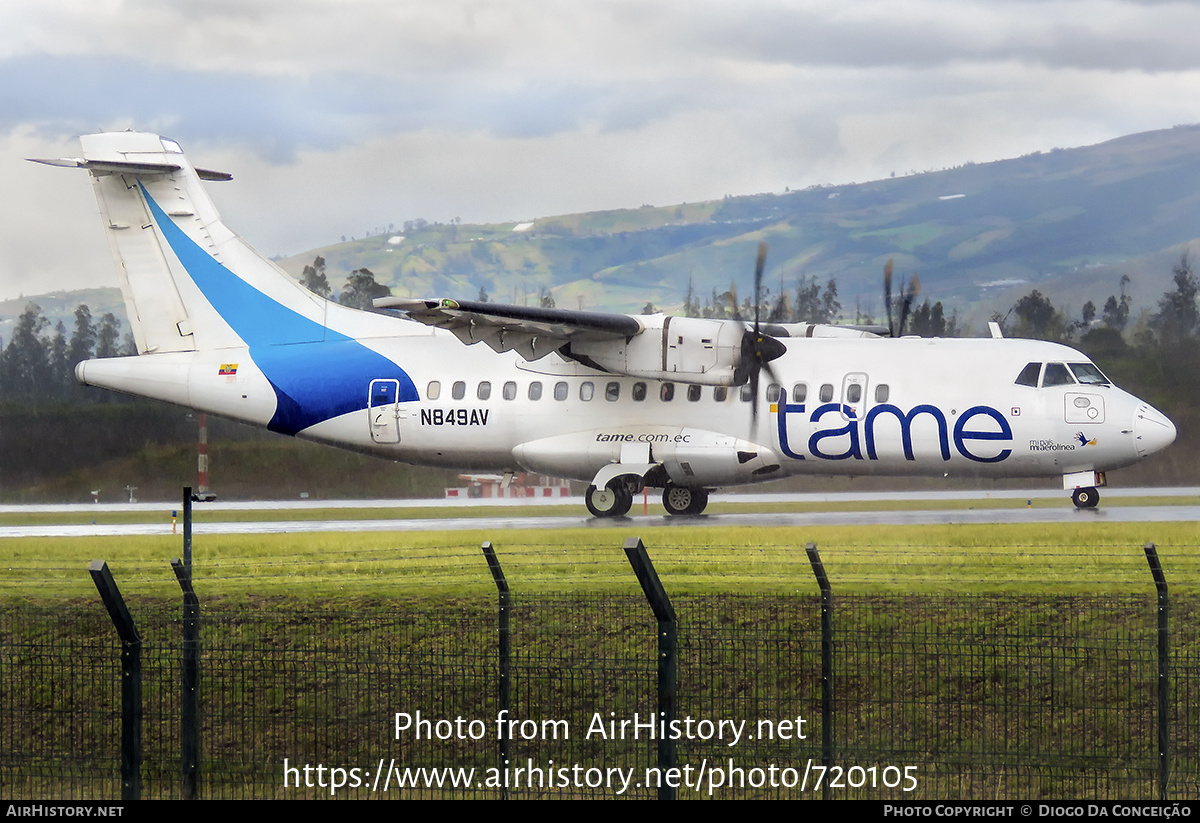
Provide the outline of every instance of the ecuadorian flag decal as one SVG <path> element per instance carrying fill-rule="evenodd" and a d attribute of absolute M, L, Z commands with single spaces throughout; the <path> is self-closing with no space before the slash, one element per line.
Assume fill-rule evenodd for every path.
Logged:
<path fill-rule="evenodd" d="M 249 347 L 251 358 L 270 383 L 277 397 L 277 407 L 267 428 L 291 436 L 323 421 L 368 408 L 370 381 L 377 379 L 396 379 L 399 384 L 398 401 L 418 400 L 417 390 L 408 374 L 392 361 L 346 335 L 326 327 L 281 304 L 249 285 L 193 242 L 159 206 L 139 180 L 141 191 L 159 230 L 188 275 L 219 315 Z M 223 364 L 220 375 L 235 375 L 239 364 Z"/>

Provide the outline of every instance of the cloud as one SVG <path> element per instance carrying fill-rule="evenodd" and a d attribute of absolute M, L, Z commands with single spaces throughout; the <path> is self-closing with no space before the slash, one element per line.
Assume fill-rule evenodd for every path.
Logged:
<path fill-rule="evenodd" d="M 498 220 L 852 181 L 1095 142 L 1127 133 L 1200 120 L 1200 56 L 1190 40 L 1200 21 L 1197 4 L 1119 0 L 954 0 L 749 0 L 736 4 L 714 0 L 466 0 L 438 2 L 377 0 L 9 0 L 0 7 L 0 151 L 0 188 L 22 196 L 0 202 L 1 296 L 111 275 L 102 244 L 85 255 L 58 235 L 95 214 L 83 178 L 16 163 L 18 157 L 78 153 L 70 138 L 99 129 L 156 130 L 178 139 L 197 163 L 234 172 L 236 181 L 213 192 L 230 223 L 271 254 L 290 253 L 409 218 Z"/>

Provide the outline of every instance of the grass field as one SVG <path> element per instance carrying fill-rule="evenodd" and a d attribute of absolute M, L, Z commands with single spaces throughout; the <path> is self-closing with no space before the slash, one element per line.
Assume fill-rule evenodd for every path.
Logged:
<path fill-rule="evenodd" d="M 258 535 L 197 536 L 194 550 L 196 587 L 206 597 L 447 597 L 492 590 L 493 584 L 479 548 L 483 541 L 493 541 L 514 592 L 603 592 L 632 590 L 636 585 L 621 546 L 629 536 L 641 537 L 670 593 L 744 592 L 787 593 L 815 591 L 814 578 L 803 547 L 815 541 L 836 591 L 847 593 L 1105 593 L 1149 591 L 1153 588 L 1142 546 L 1154 541 L 1173 591 L 1192 591 L 1200 580 L 1200 527 L 1193 523 L 1071 524 L 818 527 L 774 528 L 632 527 L 628 533 L 617 529 L 511 530 L 402 533 L 299 533 Z M 0 596 L 37 600 L 96 596 L 86 569 L 93 558 L 106 560 L 127 596 L 171 596 L 179 591 L 168 563 L 182 552 L 180 536 L 16 539 L 0 542 Z"/>
<path fill-rule="evenodd" d="M 840 762 L 913 766 L 920 776 L 919 798 L 1154 797 L 1155 599 L 1142 544 L 1157 543 L 1172 595 L 1173 798 L 1196 792 L 1195 728 L 1196 584 L 1200 577 L 1200 528 L 1191 523 L 1075 525 L 596 529 L 196 536 L 196 588 L 204 606 L 206 797 L 329 796 L 280 788 L 282 761 L 368 763 L 382 755 L 421 765 L 492 765 L 494 741 L 392 741 L 389 712 L 415 707 L 442 716 L 495 717 L 495 589 L 479 544 L 493 541 L 511 587 L 517 711 L 585 727 L 593 711 L 646 711 L 653 704 L 655 625 L 621 548 L 628 537 L 641 537 L 681 617 L 680 711 L 703 717 L 820 718 L 820 603 L 804 544 L 817 543 L 836 594 L 837 669 L 835 730 Z M 181 537 L 28 538 L 0 540 L 0 651 L 5 651 L 7 738 L 29 759 L 14 758 L 6 779 L 32 797 L 57 796 L 68 781 L 78 781 L 77 796 L 111 796 L 115 789 L 116 639 L 86 569 L 93 559 L 105 559 L 148 640 L 147 793 L 177 797 L 176 738 L 179 588 L 167 563 L 181 553 Z M 519 751 L 539 763 L 650 763 L 645 744 L 537 740 Z M 682 746 L 682 763 L 737 757 L 739 764 L 797 764 L 820 755 L 816 734 L 802 745 Z M 852 796 L 914 798 L 897 792 L 863 792 Z M 77 761 L 105 750 L 104 766 Z"/>

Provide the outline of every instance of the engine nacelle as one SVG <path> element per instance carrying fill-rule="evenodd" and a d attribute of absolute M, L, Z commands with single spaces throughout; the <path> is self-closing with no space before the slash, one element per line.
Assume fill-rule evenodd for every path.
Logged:
<path fill-rule="evenodd" d="M 656 315 L 638 317 L 643 326 L 643 331 L 629 339 L 586 341 L 573 342 L 562 351 L 564 356 L 611 373 L 643 378 L 713 385 L 734 385 L 747 325 L 737 321 Z"/>

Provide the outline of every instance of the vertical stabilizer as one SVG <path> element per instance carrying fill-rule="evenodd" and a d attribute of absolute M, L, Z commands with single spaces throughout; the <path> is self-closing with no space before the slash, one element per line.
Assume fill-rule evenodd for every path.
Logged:
<path fill-rule="evenodd" d="M 225 226 L 203 187 L 202 180 L 230 179 L 228 175 L 194 169 L 176 142 L 150 133 L 121 132 L 82 136 L 83 158 L 66 161 L 42 161 L 85 168 L 90 172 L 113 255 L 133 332 L 140 354 L 218 349 L 266 343 L 283 344 L 325 341 L 327 302 L 299 285 Z"/>

